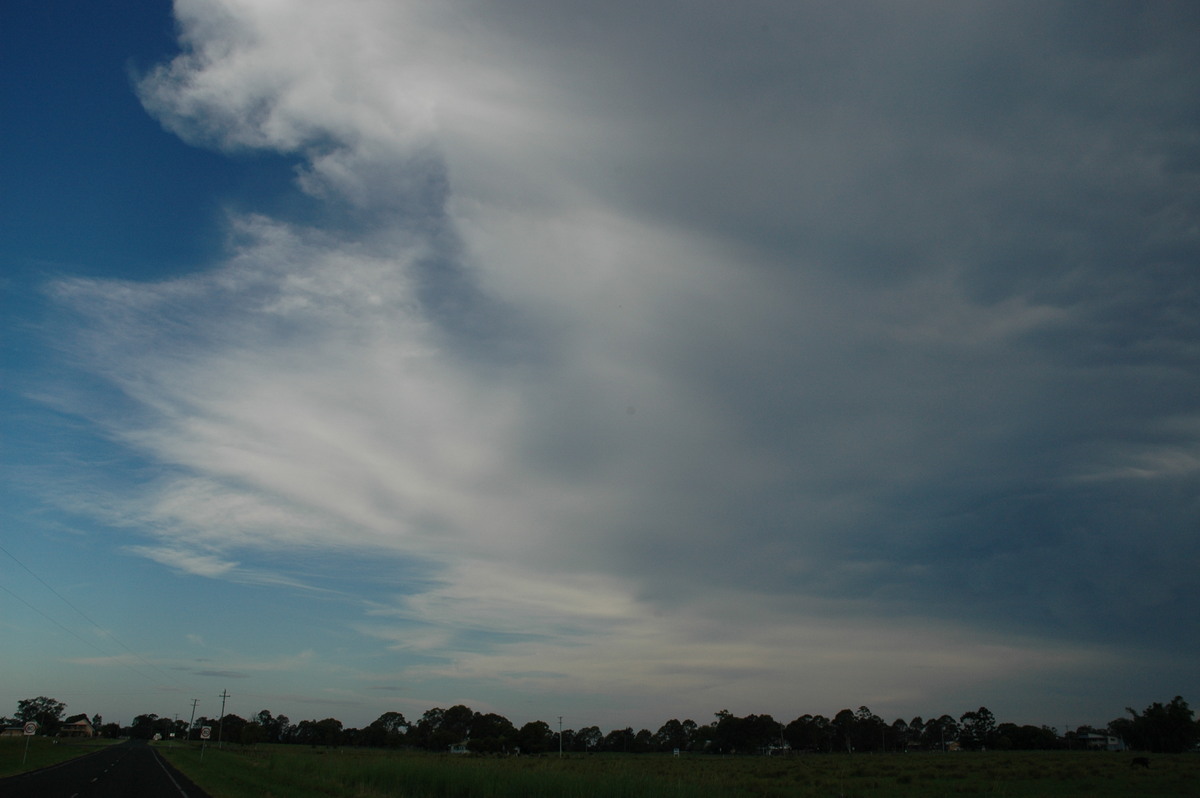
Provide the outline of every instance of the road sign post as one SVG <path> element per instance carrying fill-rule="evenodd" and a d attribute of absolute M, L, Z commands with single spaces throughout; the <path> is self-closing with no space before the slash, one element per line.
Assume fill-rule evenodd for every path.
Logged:
<path fill-rule="evenodd" d="M 31 721 L 25 723 L 23 727 L 23 734 L 26 740 L 26 744 L 22 761 L 22 768 L 26 764 L 29 747 L 30 738 L 37 733 L 38 723 Z"/>
<path fill-rule="evenodd" d="M 201 750 L 201 761 L 203 761 L 205 749 L 205 744 L 211 737 L 211 726 L 202 726 L 200 730 L 200 738 L 202 743 Z"/>

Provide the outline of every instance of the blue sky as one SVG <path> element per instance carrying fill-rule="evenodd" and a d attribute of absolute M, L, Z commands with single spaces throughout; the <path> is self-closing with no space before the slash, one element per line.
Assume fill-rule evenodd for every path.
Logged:
<path fill-rule="evenodd" d="M 991 708 L 1001 721 L 1102 725 L 1128 707 L 1199 694 L 1200 283 L 1200 13 L 1189 3 L 644 4 L 202 0 L 57 4 L 17 0 L 1 10 L 3 350 L 0 573 L 6 713 L 36 694 L 118 721 L 143 712 L 214 714 L 226 689 L 231 710 L 368 723 L 380 714 L 464 703 L 520 722 L 563 716 L 566 726 L 656 727 L 669 718 L 769 712 L 781 719 L 866 705 L 887 719 Z"/>

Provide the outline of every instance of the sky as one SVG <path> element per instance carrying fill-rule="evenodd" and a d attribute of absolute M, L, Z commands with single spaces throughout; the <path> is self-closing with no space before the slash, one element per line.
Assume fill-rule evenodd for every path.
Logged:
<path fill-rule="evenodd" d="M 208 715 L 261 711 L 363 726 L 383 713 L 465 705 L 513 720 L 656 729 L 668 719 L 769 713 L 781 721 L 865 705 L 888 721 L 990 708 L 1000 722 L 1097 726 L 1154 701 L 1200 697 L 1200 5 L 1186 2 L 550 2 L 546 0 L 97 0 L 85 4 L 11 0 L 0 6 L 0 377 L 0 716 L 37 694 L 126 724 L 138 713 Z"/>

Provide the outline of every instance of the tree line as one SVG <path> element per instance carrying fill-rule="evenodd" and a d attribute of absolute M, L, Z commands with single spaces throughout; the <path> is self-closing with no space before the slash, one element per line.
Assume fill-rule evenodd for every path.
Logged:
<path fill-rule="evenodd" d="M 544 721 L 531 721 L 518 728 L 501 714 L 476 712 L 463 705 L 430 709 L 412 723 L 400 712 L 388 711 L 364 728 L 346 728 L 335 718 L 295 722 L 264 709 L 248 719 L 230 713 L 220 718 L 199 717 L 193 723 L 152 714 L 137 715 L 129 726 L 104 722 L 98 714 L 88 721 L 99 734 L 109 737 L 200 739 L 200 729 L 209 726 L 212 742 L 241 744 L 276 743 L 331 747 L 348 746 L 407 748 L 444 752 L 457 745 L 478 754 L 567 752 L 574 753 L 608 752 L 643 753 L 683 751 L 728 754 L 799 752 L 826 753 L 889 752 L 924 750 L 1045 750 L 1089 746 L 1099 735 L 1119 738 L 1129 749 L 1168 753 L 1194 750 L 1200 742 L 1200 722 L 1181 696 L 1165 704 L 1155 702 L 1141 712 L 1131 709 L 1102 729 L 1084 726 L 1060 736 L 1054 728 L 999 722 L 985 706 L 954 716 L 900 718 L 888 723 L 865 706 L 840 711 L 831 718 L 807 713 L 785 724 L 766 714 L 740 717 L 721 709 L 708 723 L 670 719 L 654 732 L 630 727 L 603 732 L 597 726 L 556 730 Z M 88 717 L 82 714 L 64 719 L 65 703 L 41 696 L 19 701 L 15 717 L 0 719 L 6 727 L 35 720 L 41 734 L 54 735 L 64 723 Z"/>

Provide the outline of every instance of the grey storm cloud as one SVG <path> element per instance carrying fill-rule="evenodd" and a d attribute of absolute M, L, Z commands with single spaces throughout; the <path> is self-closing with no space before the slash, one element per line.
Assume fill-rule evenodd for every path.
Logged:
<path fill-rule="evenodd" d="M 434 563 L 446 581 L 364 621 L 363 634 L 415 652 L 467 645 L 437 624 L 520 636 L 545 627 L 576 643 L 593 635 L 632 658 L 657 612 L 676 618 L 672 643 L 644 666 L 657 680 L 686 657 L 705 685 L 778 671 L 814 638 L 833 649 L 837 618 L 909 651 L 943 651 L 935 626 L 1024 641 L 1037 668 L 1058 662 L 1052 645 L 1091 647 L 1171 659 L 1200 654 L 1198 286 L 1200 246 L 1200 20 L 1193 4 L 970 3 L 647 3 L 365 4 L 335 20 L 314 4 L 285 20 L 247 1 L 224 10 L 179 3 L 185 53 L 141 80 L 145 106 L 185 140 L 229 150 L 268 149 L 298 158 L 298 187 L 327 203 L 327 219 L 309 225 L 243 217 L 231 258 L 208 273 L 152 287 L 66 281 L 58 295 L 90 318 L 93 365 L 151 410 L 122 436 L 185 474 L 139 505 L 142 519 L 165 523 L 158 560 L 251 563 L 247 550 L 306 545 L 363 546 Z M 493 640 L 455 662 L 460 673 L 546 673 Z M 181 530 L 202 529 L 203 552 L 184 556 Z M 794 621 L 797 634 L 772 650 L 769 640 Z M 401 634 L 388 617 L 429 624 Z M 864 660 L 879 652 L 842 641 Z M 598 664 L 594 684 L 615 679 Z"/>

